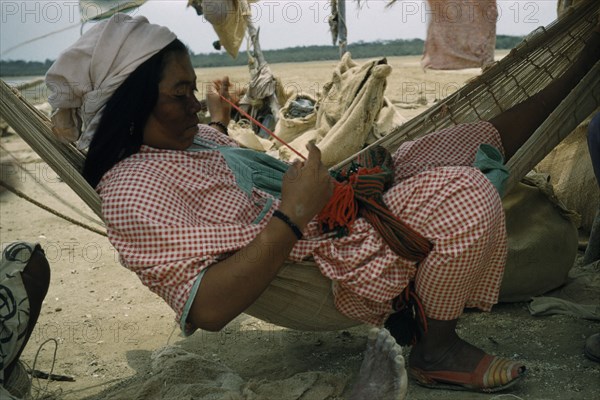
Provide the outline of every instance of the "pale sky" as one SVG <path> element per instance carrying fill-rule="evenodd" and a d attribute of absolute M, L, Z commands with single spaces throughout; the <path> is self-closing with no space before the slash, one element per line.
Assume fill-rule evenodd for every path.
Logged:
<path fill-rule="evenodd" d="M 13 60 L 43 61 L 47 59 L 56 59 L 60 52 L 76 40 L 80 34 L 80 20 L 78 0 L 0 0 L 0 59 Z M 261 32 L 260 40 L 263 50 L 308 45 L 332 45 L 327 19 L 329 12 L 329 0 L 302 0 L 278 1 L 262 0 L 252 6 L 254 19 Z M 390 9 L 383 9 L 388 0 L 363 0 L 362 8 L 358 9 L 354 1 L 347 0 L 348 42 L 420 38 L 425 40 L 427 21 L 430 10 L 422 0 L 400 0 Z M 167 26 L 196 53 L 206 53 L 215 51 L 211 44 L 218 39 L 209 23 L 202 17 L 196 15 L 195 10 L 186 7 L 187 0 L 150 0 L 131 15 L 144 15 L 153 23 Z M 498 0 L 497 34 L 514 35 L 526 35 L 542 25 L 547 25 L 556 18 L 556 0 Z M 61 30 L 67 30 L 8 51 L 12 47 L 37 37 Z M 92 23 L 84 25 L 85 31 Z M 246 50 L 243 44 L 241 51 Z"/>

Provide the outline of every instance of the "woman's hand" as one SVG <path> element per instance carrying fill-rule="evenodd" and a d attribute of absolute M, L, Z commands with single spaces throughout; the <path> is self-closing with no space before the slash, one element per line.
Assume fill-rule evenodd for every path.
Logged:
<path fill-rule="evenodd" d="M 290 166 L 283 179 L 282 192 L 282 199 L 280 207 L 281 211 L 290 217 L 290 219 L 302 229 L 318 214 L 327 203 L 333 193 L 334 185 L 333 181 L 327 169 L 321 162 L 321 153 L 319 149 L 315 144 L 311 142 L 307 146 L 309 153 L 307 161 L 304 162 L 297 160 Z"/>
<path fill-rule="evenodd" d="M 207 269 L 191 307 L 188 320 L 196 327 L 212 331 L 218 331 L 250 306 L 264 291 L 275 277 L 297 241 L 291 230 L 279 218 L 272 218 L 262 231 L 247 245 L 239 250 L 235 254 L 216 263 Z M 283 178 L 281 210 L 297 225 L 302 229 L 324 206 L 332 195 L 334 183 L 326 168 L 321 162 L 321 154 L 318 148 L 312 143 L 307 146 L 310 153 L 306 162 L 299 161 L 291 165 Z"/>
<path fill-rule="evenodd" d="M 226 75 L 223 79 L 214 81 L 213 86 L 209 88 L 206 99 L 207 101 L 207 106 L 212 122 L 221 122 L 226 126 L 230 123 L 231 109 L 231 105 L 220 96 L 230 99 L 229 89 L 230 85 L 229 79 Z"/>

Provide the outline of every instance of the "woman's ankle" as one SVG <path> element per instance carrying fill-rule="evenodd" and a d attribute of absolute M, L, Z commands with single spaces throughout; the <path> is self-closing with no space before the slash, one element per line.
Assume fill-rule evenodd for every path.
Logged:
<path fill-rule="evenodd" d="M 474 370 L 477 366 L 485 354 L 485 352 L 456 336 L 452 342 L 443 344 L 443 346 L 431 344 L 425 345 L 418 343 L 411 350 L 408 362 L 410 367 L 415 367 L 420 369 L 432 371 L 441 370 L 467 372 Z"/>
<path fill-rule="evenodd" d="M 434 366 L 442 361 L 449 353 L 453 352 L 455 348 L 459 346 L 461 340 L 457 335 L 451 341 L 443 343 L 434 343 L 430 340 L 428 344 L 422 341 L 414 345 L 411 349 L 409 361 L 415 362 L 421 365 Z"/>

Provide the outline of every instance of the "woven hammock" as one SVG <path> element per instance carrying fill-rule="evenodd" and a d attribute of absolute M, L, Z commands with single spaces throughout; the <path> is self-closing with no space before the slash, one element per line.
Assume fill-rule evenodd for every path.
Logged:
<path fill-rule="evenodd" d="M 538 29 L 500 61 L 489 68 L 458 91 L 398 128 L 374 144 L 382 145 L 392 152 L 404 141 L 413 139 L 434 131 L 461 123 L 488 120 L 533 95 L 562 74 L 583 48 L 584 42 L 596 25 L 600 11 L 600 1 L 588 0 L 547 27 Z M 322 276 L 313 262 L 285 264 L 277 277 L 258 300 L 247 310 L 247 314 L 280 326 L 301 330 L 337 330 L 360 324 L 343 316 L 335 309 L 330 281 Z M 84 155 L 72 145 L 60 142 L 53 136 L 50 121 L 3 81 L 0 81 L 0 114 L 32 148 L 86 203 L 101 218 L 100 198 L 79 173 L 83 167 Z M 518 182 L 577 126 L 600 105 L 600 62 L 594 67 L 540 127 L 528 141 L 508 162 L 511 173 L 509 188 Z M 349 163 L 349 159 L 334 167 L 338 168 Z"/>

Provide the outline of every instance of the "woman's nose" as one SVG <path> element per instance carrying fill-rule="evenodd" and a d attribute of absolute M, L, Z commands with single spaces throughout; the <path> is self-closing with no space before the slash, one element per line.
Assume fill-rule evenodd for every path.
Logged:
<path fill-rule="evenodd" d="M 202 110 L 202 105 L 195 95 L 192 95 L 191 98 L 190 111 L 193 113 L 197 113 Z"/>

